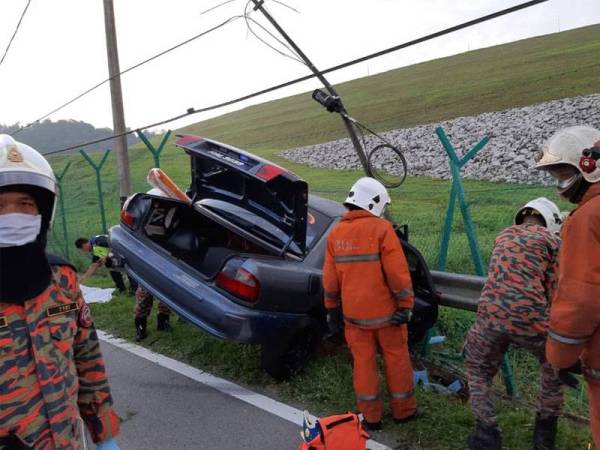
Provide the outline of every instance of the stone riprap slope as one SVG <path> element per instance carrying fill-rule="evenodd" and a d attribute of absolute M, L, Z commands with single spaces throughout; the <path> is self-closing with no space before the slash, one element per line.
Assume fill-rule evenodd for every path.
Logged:
<path fill-rule="evenodd" d="M 408 174 L 414 176 L 426 176 L 446 179 L 451 177 L 447 155 L 434 130 L 439 126 L 443 128 L 460 157 L 486 135 L 491 139 L 481 152 L 463 168 L 462 173 L 464 177 L 473 179 L 531 184 L 551 184 L 548 174 L 533 169 L 535 153 L 542 142 L 558 129 L 572 125 L 587 124 L 600 129 L 600 93 L 587 96 L 570 98 L 536 104 L 532 106 L 482 114 L 468 117 L 461 117 L 443 122 L 429 124 L 407 129 L 400 129 L 382 133 L 385 138 L 403 150 L 408 163 Z M 321 144 L 287 150 L 281 154 L 286 159 L 316 167 L 339 169 L 359 169 L 360 163 L 348 138 Z M 373 148 L 380 141 L 368 137 L 367 142 L 369 148 Z M 380 161 L 376 164 L 391 165 L 390 161 Z"/>

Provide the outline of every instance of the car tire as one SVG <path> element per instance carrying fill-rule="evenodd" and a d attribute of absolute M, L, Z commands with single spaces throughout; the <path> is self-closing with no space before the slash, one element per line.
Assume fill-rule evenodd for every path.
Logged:
<path fill-rule="evenodd" d="M 314 354 L 319 340 L 320 335 L 318 328 L 313 321 L 311 324 L 299 330 L 292 334 L 272 341 L 262 345 L 261 358 L 261 365 L 264 371 L 278 381 L 285 381 L 302 371 L 307 365 L 311 358 Z"/>

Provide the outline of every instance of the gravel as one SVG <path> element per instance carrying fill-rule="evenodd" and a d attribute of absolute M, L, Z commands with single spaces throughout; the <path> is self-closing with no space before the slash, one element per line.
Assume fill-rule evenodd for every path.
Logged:
<path fill-rule="evenodd" d="M 439 123 L 433 123 L 405 129 L 399 129 L 380 134 L 402 150 L 408 162 L 408 174 L 414 176 L 426 176 L 444 179 L 452 178 L 447 155 L 435 132 L 438 125 L 442 127 L 460 158 L 484 137 L 489 137 L 489 143 L 461 170 L 464 178 L 493 181 L 501 181 L 525 184 L 552 184 L 546 173 L 533 169 L 535 154 L 541 143 L 559 129 L 568 126 L 587 124 L 600 129 L 600 94 L 593 95 L 562 99 L 538 104 L 526 107 L 457 118 Z M 344 170 L 361 168 L 360 163 L 348 138 L 321 144 L 287 150 L 281 154 L 286 159 L 311 166 Z M 391 172 L 398 172 L 400 165 L 384 151 L 374 164 L 378 167 L 384 167 Z M 371 149 L 380 142 L 377 138 L 368 137 L 367 146 Z"/>

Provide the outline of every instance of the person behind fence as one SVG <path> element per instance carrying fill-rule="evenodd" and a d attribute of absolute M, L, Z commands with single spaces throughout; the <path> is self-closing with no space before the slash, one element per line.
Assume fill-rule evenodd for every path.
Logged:
<path fill-rule="evenodd" d="M 83 237 L 79 238 L 75 241 L 75 245 L 79 250 L 92 255 L 92 263 L 80 278 L 80 283 L 82 283 L 96 272 L 100 266 L 105 266 L 109 271 L 109 273 L 116 287 L 120 293 L 125 293 L 127 289 L 121 272 L 115 270 L 111 270 L 113 267 L 113 262 L 110 256 L 110 251 L 108 237 L 107 235 L 97 235 L 88 239 Z M 129 295 L 134 295 L 137 288 L 137 282 L 131 277 L 129 277 Z"/>
<path fill-rule="evenodd" d="M 134 319 L 136 334 L 136 341 L 141 341 L 147 337 L 147 320 L 151 312 L 153 303 L 153 296 L 146 289 L 139 285 L 135 294 L 136 301 L 134 311 Z M 171 312 L 167 305 L 160 301 L 158 305 L 157 324 L 157 331 L 171 331 L 172 329 L 169 322 Z"/>
<path fill-rule="evenodd" d="M 476 321 L 467 334 L 464 347 L 465 364 L 470 394 L 470 404 L 476 420 L 476 429 L 468 438 L 468 445 L 470 450 L 501 450 L 501 435 L 496 419 L 492 398 L 492 382 L 510 345 L 525 349 L 534 355 L 541 364 L 541 385 L 534 428 L 534 449 L 554 449 L 558 418 L 563 407 L 563 393 L 561 381 L 545 357 L 545 345 L 550 304 L 556 286 L 558 257 L 560 239 L 557 235 L 561 226 L 561 213 L 557 206 L 548 199 L 542 197 L 531 201 L 517 211 L 513 225 L 503 230 L 496 239 L 490 261 L 487 279 L 480 298 Z"/>
<path fill-rule="evenodd" d="M 549 362 L 563 373 L 583 373 L 588 389 L 591 428 L 596 448 L 600 448 L 600 130 L 587 126 L 575 126 L 558 131 L 543 144 L 537 158 L 536 168 L 549 171 L 556 181 L 559 195 L 578 206 L 567 218 L 562 232 L 563 244 L 561 249 L 559 281 L 550 316 L 549 337 L 546 346 L 546 352 Z"/>
<path fill-rule="evenodd" d="M 408 347 L 407 326 L 414 304 L 414 297 L 409 269 L 401 244 L 391 223 L 381 217 L 391 200 L 384 186 L 373 178 L 365 177 L 358 180 L 352 187 L 344 204 L 349 209 L 328 236 L 323 272 L 324 303 L 331 332 L 336 333 L 345 322 L 345 336 L 353 357 L 353 383 L 359 410 L 363 413 L 365 429 L 380 430 L 383 411 L 383 402 L 379 395 L 379 377 L 376 358 L 377 348 L 381 348 L 386 370 L 386 379 L 391 401 L 392 417 L 396 423 L 405 422 L 420 415 L 413 390 L 413 372 Z"/>
<path fill-rule="evenodd" d="M 119 450 L 114 438 L 118 434 L 120 420 L 115 412 L 97 336 L 89 309 L 81 294 L 75 269 L 66 261 L 46 254 L 46 238 L 52 224 L 57 186 L 51 167 L 40 153 L 6 135 L 0 135 L 0 424 L 0 450 L 77 450 L 83 447 L 83 428 L 79 426 L 82 417 L 94 442 L 103 450 Z"/>

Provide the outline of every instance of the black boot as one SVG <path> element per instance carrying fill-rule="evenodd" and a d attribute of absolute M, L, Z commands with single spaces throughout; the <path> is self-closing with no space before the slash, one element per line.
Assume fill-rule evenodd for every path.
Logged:
<path fill-rule="evenodd" d="M 492 425 L 486 424 L 478 420 L 476 425 L 475 431 L 468 436 L 468 446 L 469 450 L 501 450 L 501 436 L 500 431 L 496 425 Z"/>
<path fill-rule="evenodd" d="M 546 418 L 536 415 L 534 430 L 534 450 L 552 450 L 555 448 L 555 444 L 557 431 L 557 426 L 558 416 L 551 416 Z"/>
<path fill-rule="evenodd" d="M 157 316 L 157 330 L 160 331 L 171 331 L 172 329 L 169 322 L 169 314 L 165 314 L 159 313 Z"/>
<path fill-rule="evenodd" d="M 147 319 L 148 318 L 145 317 L 141 318 L 135 318 L 136 340 L 136 342 L 140 342 L 142 340 L 146 338 L 147 334 Z"/>

